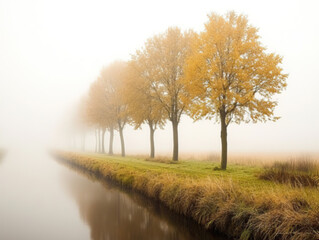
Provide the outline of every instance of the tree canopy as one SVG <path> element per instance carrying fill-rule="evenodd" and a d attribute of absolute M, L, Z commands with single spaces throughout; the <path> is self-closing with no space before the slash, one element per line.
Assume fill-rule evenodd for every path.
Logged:
<path fill-rule="evenodd" d="M 136 52 L 135 59 L 139 59 L 147 69 L 144 73 L 144 80 L 149 82 L 153 96 L 166 113 L 167 118 L 172 122 L 173 132 L 173 160 L 178 160 L 178 127 L 181 117 L 185 110 L 186 106 L 181 97 L 184 91 L 184 83 L 181 81 L 184 74 L 184 65 L 186 57 L 189 52 L 190 47 L 189 43 L 192 36 L 192 32 L 183 32 L 178 28 L 169 28 L 165 33 L 154 36 L 147 41 L 142 49 Z"/>
<path fill-rule="evenodd" d="M 238 123 L 251 121 L 253 122 L 270 120 L 274 121 L 278 119 L 274 114 L 274 109 L 277 103 L 272 96 L 281 92 L 286 86 L 286 81 L 287 75 L 282 72 L 283 70 L 280 65 L 282 61 L 282 57 L 273 53 L 267 53 L 266 48 L 261 45 L 260 38 L 257 33 L 257 29 L 249 25 L 246 15 L 237 15 L 233 12 L 229 12 L 225 17 L 217 14 L 211 14 L 208 21 L 205 25 L 205 30 L 194 37 L 191 53 L 188 58 L 185 67 L 186 75 L 184 82 L 187 87 L 187 94 L 185 98 L 191 105 L 189 112 L 194 119 L 199 119 L 204 117 L 211 118 L 215 117 L 221 124 L 222 152 L 222 168 L 225 169 L 227 164 L 227 126 L 232 122 Z"/>
<path fill-rule="evenodd" d="M 106 97 L 107 101 L 106 105 L 108 106 L 108 118 L 110 121 L 111 132 L 113 128 L 117 128 L 119 132 L 120 136 L 121 144 L 121 152 L 122 156 L 125 156 L 125 148 L 123 132 L 125 125 L 129 120 L 129 116 L 127 112 L 127 104 L 125 103 L 123 91 L 124 87 L 127 68 L 127 63 L 122 61 L 116 61 L 106 67 L 102 69 L 100 76 L 98 80 L 104 84 L 104 88 L 103 90 Z"/>
<path fill-rule="evenodd" d="M 133 125 L 137 129 L 141 127 L 141 125 L 145 123 L 148 124 L 150 131 L 150 157 L 153 158 L 155 157 L 155 150 L 154 135 L 155 131 L 158 127 L 161 128 L 163 127 L 166 121 L 167 117 L 166 113 L 162 106 L 160 101 L 156 97 L 156 93 L 152 87 L 152 76 L 150 73 L 144 57 L 142 54 L 137 56 L 133 56 L 131 61 L 129 62 L 128 67 L 125 86 L 123 90 L 123 95 L 125 100 L 127 104 L 127 111 Z"/>

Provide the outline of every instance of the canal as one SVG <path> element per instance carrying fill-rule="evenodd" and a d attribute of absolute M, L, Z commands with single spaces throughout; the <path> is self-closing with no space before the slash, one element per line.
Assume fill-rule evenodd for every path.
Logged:
<path fill-rule="evenodd" d="M 0 162 L 0 239 L 6 240 L 33 239 L 91 239 L 96 240 L 109 239 L 130 240 L 157 239 L 180 240 L 203 239 L 218 240 L 222 239 L 205 230 L 192 221 L 172 213 L 166 208 L 149 200 L 137 193 L 122 189 L 111 183 L 97 180 L 93 177 L 85 174 L 60 163 L 46 152 L 30 150 L 9 151 Z"/>

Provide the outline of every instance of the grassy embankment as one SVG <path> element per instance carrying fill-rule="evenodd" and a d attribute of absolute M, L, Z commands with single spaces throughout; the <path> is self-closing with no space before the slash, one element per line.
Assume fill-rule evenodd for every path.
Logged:
<path fill-rule="evenodd" d="M 319 239 L 319 190 L 314 187 L 294 187 L 293 185 L 277 183 L 259 178 L 266 172 L 262 167 L 255 167 L 247 165 L 230 164 L 226 171 L 212 170 L 220 164 L 203 161 L 181 161 L 175 164 L 164 162 L 160 163 L 134 158 L 109 157 L 104 155 L 66 153 L 58 152 L 57 156 L 72 164 L 95 174 L 100 177 L 113 180 L 124 186 L 134 189 L 161 202 L 175 212 L 192 218 L 205 227 L 221 232 L 231 237 L 239 239 Z"/>

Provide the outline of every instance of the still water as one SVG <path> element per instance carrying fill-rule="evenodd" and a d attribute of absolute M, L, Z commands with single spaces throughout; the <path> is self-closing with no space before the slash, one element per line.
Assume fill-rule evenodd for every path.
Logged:
<path fill-rule="evenodd" d="M 59 163 L 55 159 L 45 152 L 35 151 L 22 151 L 8 152 L 0 163 L 0 239 L 7 240 L 36 239 L 91 239 L 98 240 L 102 239 L 119 240 L 167 239 L 172 240 L 208 239 L 217 240 L 223 239 L 215 236 L 199 227 L 191 221 L 172 213 L 165 208 L 148 200 L 139 194 L 129 192 L 109 183 L 97 181 L 93 178 Z"/>

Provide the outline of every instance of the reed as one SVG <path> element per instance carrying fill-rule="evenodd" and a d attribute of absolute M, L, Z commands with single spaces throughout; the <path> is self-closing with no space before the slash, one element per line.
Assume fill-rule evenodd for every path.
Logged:
<path fill-rule="evenodd" d="M 266 167 L 264 172 L 258 176 L 262 179 L 268 180 L 280 183 L 288 184 L 294 187 L 319 187 L 319 163 L 316 161 L 308 157 L 300 157 L 298 158 L 292 158 L 287 161 L 281 162 L 276 162 L 272 165 L 270 167 Z"/>

